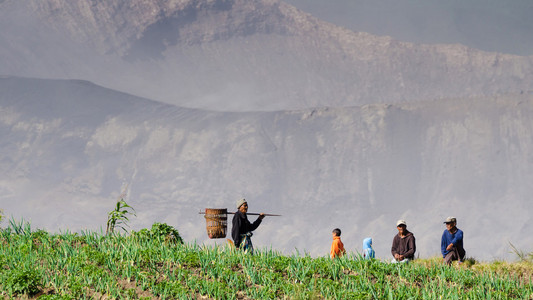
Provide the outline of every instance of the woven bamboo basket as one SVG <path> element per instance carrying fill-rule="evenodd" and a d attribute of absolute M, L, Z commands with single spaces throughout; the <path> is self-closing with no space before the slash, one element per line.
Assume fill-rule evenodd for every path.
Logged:
<path fill-rule="evenodd" d="M 227 209 L 218 209 L 206 208 L 205 210 L 206 228 L 209 238 L 213 239 L 222 238 L 226 238 L 227 222 Z"/>

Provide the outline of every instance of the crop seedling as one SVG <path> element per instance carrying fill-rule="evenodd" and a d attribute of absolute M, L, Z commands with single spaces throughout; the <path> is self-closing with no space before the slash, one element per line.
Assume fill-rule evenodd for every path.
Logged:
<path fill-rule="evenodd" d="M 114 232 L 117 227 L 127 232 L 126 227 L 129 220 L 128 215 L 132 214 L 136 216 L 134 209 L 125 202 L 127 186 L 126 186 L 123 191 L 119 197 L 116 204 L 115 209 L 108 213 L 108 219 L 106 229 L 106 235 Z M 134 212 L 130 212 L 129 210 L 130 209 Z"/>

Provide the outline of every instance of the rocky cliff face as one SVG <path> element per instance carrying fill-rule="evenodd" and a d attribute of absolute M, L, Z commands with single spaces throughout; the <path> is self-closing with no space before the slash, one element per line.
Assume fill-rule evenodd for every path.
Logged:
<path fill-rule="evenodd" d="M 388 258 L 396 219 L 406 219 L 416 238 L 420 258 L 438 255 L 444 219 L 451 214 L 459 219 L 459 228 L 465 230 L 465 246 L 469 256 L 479 259 L 510 258 L 509 241 L 520 249 L 528 249 L 533 241 L 530 228 L 533 203 L 529 199 L 532 192 L 533 170 L 533 95 L 529 94 L 391 105 L 378 104 L 359 107 L 312 109 L 288 112 L 253 112 L 237 113 L 201 111 L 170 106 L 110 90 L 83 81 L 68 81 L 0 78 L 0 204 L 6 213 L 32 221 L 34 227 L 52 230 L 97 229 L 105 224 L 107 212 L 112 209 L 123 183 L 129 183 L 128 203 L 136 209 L 138 215 L 130 221 L 134 229 L 148 227 L 154 222 L 166 222 L 178 228 L 186 240 L 213 243 L 206 238 L 204 218 L 197 213 L 206 207 L 233 208 L 235 200 L 244 196 L 249 200 L 251 212 L 281 213 L 283 217 L 266 219 L 253 237 L 257 247 L 269 247 L 289 253 L 297 249 L 321 256 L 328 254 L 332 227 L 342 228 L 345 245 L 349 251 L 360 251 L 363 238 L 372 235 L 378 258 Z"/>
<path fill-rule="evenodd" d="M 16 11 L 20 17 L 4 24 L 0 52 L 0 65 L 6 74 L 30 76 L 86 79 L 124 91 L 178 105 L 223 110 L 277 110 L 327 106 L 349 106 L 380 102 L 387 103 L 455 97 L 517 93 L 533 89 L 532 58 L 484 52 L 458 45 L 417 45 L 344 29 L 321 21 L 282 2 L 273 0 L 238 0 L 122 1 L 8 0 L 1 4 L 5 16 Z M 33 36 L 32 40 L 18 38 L 18 29 L 11 23 L 23 22 L 29 11 L 37 20 L 25 24 L 27 36 Z"/>
<path fill-rule="evenodd" d="M 288 24 L 285 19 L 282 10 L 288 7 L 275 1 L 213 0 L 215 1 L 195 0 L 163 1 L 139 0 L 125 2 L 117 0 L 107 1 L 64 1 L 60 0 L 44 1 L 31 0 L 30 6 L 42 19 L 51 24 L 58 30 L 63 30 L 78 41 L 95 45 L 101 53 L 115 52 L 126 56 L 134 47 L 163 47 L 174 46 L 178 43 L 189 44 L 199 44 L 232 37 L 256 34 L 283 33 L 289 31 L 292 24 Z"/>

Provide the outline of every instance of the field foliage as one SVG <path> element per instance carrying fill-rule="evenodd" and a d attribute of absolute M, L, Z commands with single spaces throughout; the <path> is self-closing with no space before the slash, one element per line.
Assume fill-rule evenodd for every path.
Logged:
<path fill-rule="evenodd" d="M 126 235 L 89 232 L 52 234 L 42 230 L 32 230 L 28 223 L 11 221 L 8 227 L 0 231 L 0 298 L 71 299 L 207 299 L 443 299 L 533 299 L 533 287 L 531 281 L 533 267 L 529 260 L 515 263 L 495 262 L 482 264 L 471 261 L 460 266 L 446 267 L 439 258 L 419 260 L 407 265 L 391 264 L 378 261 L 361 260 L 358 255 L 350 254 L 334 261 L 326 257 L 313 258 L 305 254 L 286 256 L 273 250 L 260 249 L 253 255 L 247 255 L 226 247 L 210 247 L 183 242 L 177 230 L 168 225 L 156 223 L 152 228 L 130 233 Z"/>

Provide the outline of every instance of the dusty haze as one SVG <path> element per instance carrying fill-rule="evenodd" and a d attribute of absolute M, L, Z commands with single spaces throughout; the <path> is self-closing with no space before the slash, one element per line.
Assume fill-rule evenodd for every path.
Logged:
<path fill-rule="evenodd" d="M 248 198 L 251 211 L 279 213 L 284 217 L 266 219 L 253 238 L 257 246 L 271 247 L 291 254 L 295 248 L 315 255 L 328 253 L 332 229 L 340 226 L 347 249 L 354 252 L 360 250 L 362 239 L 372 235 L 378 257 L 387 258 L 397 219 L 404 218 L 417 238 L 419 256 L 424 257 L 438 255 L 443 220 L 450 215 L 456 216 L 465 235 L 468 254 L 479 259 L 511 258 L 509 242 L 524 250 L 532 243 L 530 231 L 531 190 L 533 151 L 533 95 L 512 95 L 489 98 L 457 99 L 398 105 L 379 104 L 348 108 L 330 108 L 295 111 L 237 113 L 201 111 L 175 107 L 108 90 L 86 82 L 5 78 L 0 80 L 0 131 L 2 135 L 0 184 L 2 208 L 8 213 L 31 220 L 34 226 L 51 230 L 97 230 L 105 224 L 107 212 L 111 210 L 123 184 L 129 184 L 128 203 L 137 210 L 137 217 L 131 220 L 132 229 L 149 227 L 154 222 L 166 222 L 178 228 L 185 239 L 214 244 L 206 236 L 204 218 L 196 213 L 207 207 L 233 208 L 238 197 Z"/>
<path fill-rule="evenodd" d="M 420 257 L 438 255 L 443 219 L 452 214 L 464 231 L 468 255 L 479 259 L 512 258 L 509 242 L 526 251 L 531 246 L 531 196 L 533 57 L 485 51 L 457 44 L 421 44 L 339 27 L 280 1 L 242 0 L 118 1 L 0 0 L 0 79 L 0 206 L 9 215 L 30 219 L 35 226 L 55 231 L 101 228 L 124 184 L 129 184 L 128 202 L 138 211 L 131 223 L 133 229 L 148 227 L 154 222 L 166 222 L 178 228 L 186 240 L 214 244 L 205 237 L 205 222 L 198 211 L 208 206 L 233 208 L 236 199 L 244 196 L 249 200 L 250 210 L 284 214 L 282 218 L 267 218 L 253 238 L 256 245 L 293 253 L 295 248 L 316 255 L 328 254 L 332 228 L 341 227 L 347 250 L 358 251 L 365 236 L 373 236 L 379 258 L 388 258 L 396 220 L 403 217 L 416 236 Z"/>

